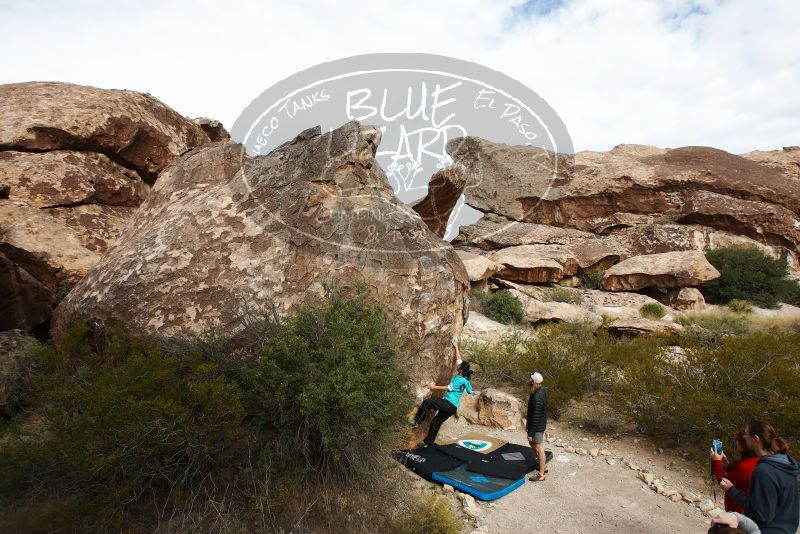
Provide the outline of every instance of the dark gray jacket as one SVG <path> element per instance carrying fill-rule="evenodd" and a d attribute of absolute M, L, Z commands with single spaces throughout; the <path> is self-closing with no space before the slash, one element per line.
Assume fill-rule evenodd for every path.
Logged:
<path fill-rule="evenodd" d="M 800 495 L 798 491 L 797 479 L 800 475 L 800 464 L 790 456 L 783 454 L 775 454 L 761 458 L 751 476 L 749 494 L 744 494 L 734 488 L 729 489 L 730 496 L 745 510 L 745 514 L 756 522 L 763 534 L 796 534 L 800 520 Z"/>
<path fill-rule="evenodd" d="M 535 432 L 544 432 L 546 429 L 547 405 L 547 394 L 545 388 L 541 387 L 530 394 L 528 404 L 527 419 L 526 426 L 528 435 L 532 437 Z"/>

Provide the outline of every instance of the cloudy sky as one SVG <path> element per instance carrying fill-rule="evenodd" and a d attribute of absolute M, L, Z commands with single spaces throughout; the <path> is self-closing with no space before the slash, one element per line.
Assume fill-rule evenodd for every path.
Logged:
<path fill-rule="evenodd" d="M 105 0 L 0 0 L 0 44 L 5 52 L 0 73 L 0 84 L 33 80 L 57 80 L 102 87 L 133 89 L 153 94 L 185 115 L 218 117 L 229 128 L 244 107 L 269 86 L 299 70 L 340 57 L 373 52 L 429 52 L 477 62 L 522 81 L 548 101 L 566 122 L 576 149 L 606 150 L 620 143 L 641 143 L 659 146 L 708 145 L 738 152 L 800 144 L 800 4 L 795 0 L 407 0 L 310 1 L 184 0 L 121 2 Z"/>

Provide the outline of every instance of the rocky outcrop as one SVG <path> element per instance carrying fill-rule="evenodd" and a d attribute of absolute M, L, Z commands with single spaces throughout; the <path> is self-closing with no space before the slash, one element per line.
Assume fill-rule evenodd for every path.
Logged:
<path fill-rule="evenodd" d="M 800 220 L 792 211 L 782 206 L 758 201 L 744 200 L 706 191 L 699 191 L 688 198 L 676 220 L 680 222 L 696 223 L 756 239 L 770 245 L 783 246 L 796 250 L 800 244 Z"/>
<path fill-rule="evenodd" d="M 350 293 L 363 281 L 371 299 L 383 305 L 396 327 L 395 337 L 403 363 L 414 384 L 448 381 L 453 369 L 451 337 L 459 334 L 466 318 L 469 282 L 464 266 L 450 245 L 431 232 L 418 215 L 397 200 L 374 157 L 381 136 L 377 129 L 352 122 L 323 135 L 318 128 L 307 131 L 267 155 L 248 158 L 239 144 L 219 143 L 189 151 L 164 171 L 118 242 L 64 300 L 56 312 L 56 333 L 76 319 L 103 324 L 120 321 L 126 330 L 137 335 L 183 336 L 212 328 L 236 342 L 242 329 L 242 317 L 269 308 L 285 314 L 323 293 L 326 283 Z"/>
<path fill-rule="evenodd" d="M 0 202 L 0 295 L 4 296 L 2 303 L 3 312 L 0 316 L 0 330 L 15 328 L 28 329 L 44 322 L 51 316 L 53 294 L 56 290 L 77 283 L 99 259 L 99 254 L 86 248 L 72 230 L 44 211 L 21 202 L 6 200 Z"/>
<path fill-rule="evenodd" d="M 120 165 L 136 171 L 146 181 L 152 183 L 161 171 L 184 151 L 209 142 L 209 138 L 201 128 L 150 95 L 132 91 L 112 90 L 54 82 L 31 82 L 0 86 L 0 150 L 39 152 L 58 150 L 88 151 L 101 153 Z"/>
<path fill-rule="evenodd" d="M 523 317 L 526 322 L 534 325 L 543 322 L 558 322 L 587 323 L 598 327 L 602 321 L 601 317 L 597 314 L 583 306 L 562 302 L 540 300 L 525 292 L 519 285 L 509 286 L 508 291 L 521 302 L 523 310 Z M 500 282 L 504 285 L 508 283 Z"/>
<path fill-rule="evenodd" d="M 632 257 L 621 262 L 606 271 L 601 283 L 601 289 L 608 291 L 633 291 L 650 287 L 662 289 L 671 289 L 690 286 L 696 286 L 702 283 L 719 277 L 720 273 L 709 263 L 701 252 L 691 251 L 680 251 Z"/>
<path fill-rule="evenodd" d="M 792 268 L 798 265 L 798 216 L 800 212 L 800 181 L 796 176 L 799 150 L 790 148 L 774 153 L 753 152 L 742 157 L 707 147 L 661 149 L 639 145 L 621 145 L 608 152 L 583 152 L 575 155 L 573 172 L 553 173 L 555 158 L 547 167 L 542 151 L 533 147 L 499 145 L 471 138 L 450 141 L 453 158 L 467 170 L 466 203 L 488 214 L 484 219 L 463 229 L 458 239 L 486 249 L 495 249 L 525 244 L 568 243 L 578 236 L 562 234 L 567 231 L 582 231 L 590 234 L 585 238 L 606 236 L 616 238 L 616 246 L 607 245 L 602 266 L 606 268 L 628 256 L 685 250 L 706 250 L 711 234 L 741 237 L 768 247 L 772 256 L 789 255 Z M 595 250 L 604 244 L 590 241 Z"/>
<path fill-rule="evenodd" d="M 194 124 L 200 127 L 207 136 L 211 142 L 221 142 L 230 140 L 230 135 L 221 122 L 217 120 L 205 117 L 201 117 L 193 120 Z"/>
<path fill-rule="evenodd" d="M 641 318 L 618 318 L 606 323 L 602 326 L 610 333 L 618 335 L 626 335 L 631 336 L 647 334 L 669 335 L 681 332 L 684 328 L 680 325 L 672 322 L 653 320 Z"/>
<path fill-rule="evenodd" d="M 487 250 L 493 250 L 511 246 L 538 244 L 565 244 L 577 240 L 594 238 L 593 234 L 578 230 L 545 225 L 513 221 L 492 213 L 488 213 L 475 224 L 460 227 L 458 236 L 453 241 L 457 243 L 466 243 Z"/>
<path fill-rule="evenodd" d="M 479 289 L 485 289 L 489 278 L 503 269 L 502 265 L 492 260 L 481 254 L 457 248 L 456 252 L 464 265 L 469 279 L 473 286 Z"/>
<path fill-rule="evenodd" d="M 432 231 L 441 237 L 445 236 L 447 229 L 447 224 L 451 214 L 465 186 L 465 182 L 461 167 L 456 166 L 437 171 L 431 178 L 426 196 L 421 200 L 413 205 L 412 209 L 418 213 Z"/>
<path fill-rule="evenodd" d="M 149 182 L 181 152 L 209 141 L 203 129 L 148 95 L 127 91 L 107 90 L 61 83 L 36 83 L 0 85 L 0 183 L 4 191 L 0 198 L 0 293 L 7 297 L 2 303 L 7 312 L 0 321 L 0 328 L 29 328 L 46 322 L 50 316 L 54 291 L 77 282 L 110 246 L 150 191 Z"/>
<path fill-rule="evenodd" d="M 753 151 L 742 155 L 742 157 L 766 167 L 779 171 L 787 178 L 795 180 L 800 180 L 800 146 L 785 147 L 781 150 L 767 151 Z"/>
<path fill-rule="evenodd" d="M 467 184 L 464 192 L 466 203 L 478 210 L 497 214 L 512 220 L 533 222 L 539 201 L 548 195 L 551 188 L 567 182 L 572 170 L 572 155 L 555 154 L 539 147 L 505 145 L 474 137 L 467 137 L 450 140 L 445 148 L 457 164 L 464 167 Z"/>

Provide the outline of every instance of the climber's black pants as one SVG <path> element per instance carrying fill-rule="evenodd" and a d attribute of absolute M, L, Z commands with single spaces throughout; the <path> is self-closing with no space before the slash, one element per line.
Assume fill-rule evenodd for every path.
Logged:
<path fill-rule="evenodd" d="M 424 440 L 425 443 L 433 443 L 435 440 L 442 425 L 448 418 L 456 413 L 457 409 L 452 403 L 444 399 L 438 398 L 432 398 L 424 401 L 420 406 L 415 416 L 414 420 L 415 424 L 420 424 L 432 409 L 438 412 L 431 423 L 428 433 Z"/>

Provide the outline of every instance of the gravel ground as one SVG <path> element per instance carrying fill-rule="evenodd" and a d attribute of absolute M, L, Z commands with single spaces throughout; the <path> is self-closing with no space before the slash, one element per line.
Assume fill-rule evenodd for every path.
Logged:
<path fill-rule="evenodd" d="M 546 482 L 526 482 L 521 488 L 492 503 L 478 503 L 480 519 L 465 519 L 465 532 L 471 532 L 480 525 L 478 532 L 499 533 L 557 533 L 561 534 L 612 533 L 662 534 L 667 533 L 706 533 L 710 520 L 694 506 L 685 502 L 674 502 L 654 491 L 638 478 L 639 472 L 626 465 L 626 461 L 651 472 L 658 479 L 665 480 L 664 485 L 685 494 L 689 492 L 710 499 L 710 487 L 703 469 L 672 452 L 660 452 L 644 438 L 630 435 L 611 438 L 594 436 L 574 427 L 551 425 L 547 432 L 552 441 L 546 447 L 555 453 Z M 455 437 L 469 431 L 477 431 L 523 445 L 527 440 L 523 431 L 505 431 L 470 425 L 462 419 L 446 423 L 440 434 L 441 438 Z M 595 457 L 567 452 L 556 444 L 588 449 L 597 448 L 609 450 L 610 455 Z M 717 501 L 720 506 L 723 497 L 717 491 Z"/>

